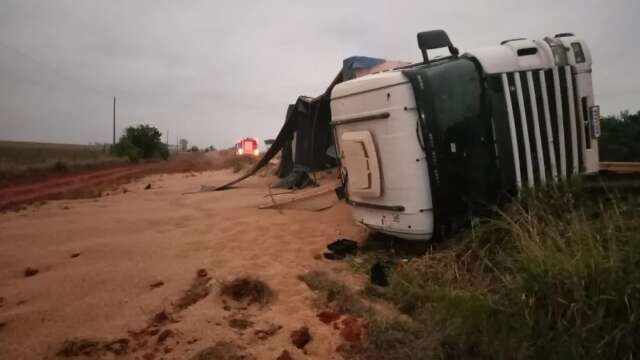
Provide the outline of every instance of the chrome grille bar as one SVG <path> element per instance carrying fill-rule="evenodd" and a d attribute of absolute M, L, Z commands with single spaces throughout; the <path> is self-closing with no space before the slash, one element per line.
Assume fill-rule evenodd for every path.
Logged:
<path fill-rule="evenodd" d="M 576 126 L 575 103 L 573 87 L 573 83 L 571 73 L 571 67 L 567 65 L 564 68 L 566 78 L 567 86 L 567 92 L 569 113 L 570 127 L 571 144 L 572 160 L 572 174 L 577 174 L 579 170 L 578 146 L 577 131 Z"/>
<path fill-rule="evenodd" d="M 527 121 L 524 103 L 524 99 L 521 81 L 520 77 L 520 73 L 515 73 L 515 78 L 517 99 L 519 108 L 520 120 L 520 124 L 522 128 L 523 135 L 526 166 L 526 170 L 527 182 L 528 186 L 533 187 L 534 185 L 533 169 L 531 155 L 531 151 Z"/>
<path fill-rule="evenodd" d="M 552 70 L 553 81 L 554 83 L 556 111 L 557 118 L 558 136 L 558 141 L 560 164 L 560 178 L 565 179 L 567 175 L 566 160 L 565 140 L 565 135 L 563 120 L 562 98 L 561 94 L 559 72 L 557 67 L 554 67 Z"/>
<path fill-rule="evenodd" d="M 543 102 L 543 108 L 545 123 L 548 145 L 549 161 L 549 165 L 551 172 L 552 177 L 554 181 L 557 181 L 558 175 L 554 141 L 553 130 L 552 132 L 550 113 L 545 72 L 546 71 L 542 70 L 538 72 L 541 86 L 541 90 Z"/>
<path fill-rule="evenodd" d="M 526 72 L 531 108 L 535 143 L 536 147 L 537 159 L 539 174 L 539 178 L 541 183 L 545 183 L 546 179 L 544 157 L 542 146 L 541 134 L 539 120 L 538 112 L 538 108 L 535 89 L 533 78 L 531 71 Z"/>
<path fill-rule="evenodd" d="M 508 118 L 508 122 L 513 156 L 516 180 L 516 184 L 519 189 L 522 185 L 521 174 L 520 161 L 515 124 L 512 102 L 508 81 L 507 74 L 503 73 L 501 76 L 503 92 L 504 94 Z"/>

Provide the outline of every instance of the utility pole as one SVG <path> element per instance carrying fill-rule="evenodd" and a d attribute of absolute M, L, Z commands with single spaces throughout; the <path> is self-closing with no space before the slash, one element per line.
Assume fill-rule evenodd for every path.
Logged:
<path fill-rule="evenodd" d="M 116 98 L 114 95 L 113 100 L 113 145 L 117 144 L 116 143 Z"/>

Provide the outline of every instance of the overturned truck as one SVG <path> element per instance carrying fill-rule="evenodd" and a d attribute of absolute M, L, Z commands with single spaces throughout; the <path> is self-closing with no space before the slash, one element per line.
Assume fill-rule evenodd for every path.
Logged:
<path fill-rule="evenodd" d="M 323 95 L 315 98 L 301 98 L 288 111 L 280 146 L 272 146 L 271 150 L 285 149 L 280 175 L 290 175 L 298 167 L 302 172 L 339 164 L 345 200 L 352 206 L 354 219 L 370 229 L 407 239 L 426 240 L 447 235 L 475 214 L 498 201 L 503 195 L 514 195 L 523 187 L 532 187 L 562 180 L 575 175 L 598 172 L 599 107 L 594 102 L 591 74 L 591 56 L 587 45 L 573 34 L 565 33 L 538 40 L 518 39 L 507 40 L 498 45 L 460 54 L 443 30 L 418 33 L 418 42 L 424 62 L 375 71 L 363 76 L 350 76 L 346 73 L 358 66 L 345 66 Z M 430 59 L 428 51 L 447 47 L 450 55 Z M 287 161 L 287 148 L 292 146 L 295 133 L 295 157 Z M 336 158 L 331 158 L 334 145 Z"/>

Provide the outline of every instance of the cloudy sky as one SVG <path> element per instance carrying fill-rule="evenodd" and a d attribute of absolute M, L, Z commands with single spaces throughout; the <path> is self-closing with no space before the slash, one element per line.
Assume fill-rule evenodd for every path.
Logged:
<path fill-rule="evenodd" d="M 112 95 L 118 98 L 118 131 L 127 125 L 145 123 L 155 125 L 164 133 L 169 130 L 172 144 L 178 135 L 199 146 L 229 147 L 242 136 L 274 137 L 282 124 L 287 104 L 301 94 L 316 95 L 322 92 L 340 68 L 342 59 L 355 54 L 414 61 L 420 58 L 414 35 L 423 30 L 443 28 L 462 51 L 495 44 L 504 39 L 518 37 L 540 37 L 570 30 L 586 39 L 592 50 L 596 99 L 605 114 L 640 109 L 640 24 L 640 1 L 509 1 L 310 1 L 236 1 L 41 0 L 0 0 L 0 139 L 74 143 L 111 142 Z"/>

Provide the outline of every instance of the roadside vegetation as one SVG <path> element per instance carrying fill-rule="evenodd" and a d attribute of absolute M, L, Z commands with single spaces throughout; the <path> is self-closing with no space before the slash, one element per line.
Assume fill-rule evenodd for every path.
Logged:
<path fill-rule="evenodd" d="M 633 114 L 628 111 L 623 111 L 617 116 L 612 116 L 604 117 L 601 123 L 602 135 L 599 142 L 600 157 L 600 161 L 640 162 L 640 111 Z"/>
<path fill-rule="evenodd" d="M 125 129 L 123 134 L 113 148 L 113 153 L 117 156 L 127 156 L 131 162 L 138 162 L 142 159 L 160 158 L 166 160 L 169 156 L 169 150 L 167 145 L 162 142 L 162 134 L 157 128 L 147 125 L 140 125 L 136 126 L 130 126 Z"/>
<path fill-rule="evenodd" d="M 9 181 L 17 179 L 64 173 L 69 171 L 105 167 L 148 159 L 167 159 L 169 155 L 169 148 L 161 140 L 162 135 L 157 128 L 147 125 L 140 125 L 126 128 L 115 147 L 108 144 L 84 145 L 27 142 L 0 141 L 0 182 Z"/>
<path fill-rule="evenodd" d="M 485 359 L 633 359 L 640 355 L 640 222 L 640 202 L 635 198 L 610 195 L 596 197 L 577 186 L 563 188 L 553 188 L 532 192 L 496 211 L 495 217 L 475 221 L 469 230 L 447 243 L 445 247 L 397 267 L 391 274 L 389 287 L 366 291 L 367 296 L 382 298 L 408 316 L 408 320 L 384 320 L 374 317 L 369 320 L 369 344 L 353 356 L 362 358 L 407 359 L 441 358 L 450 359 L 480 358 Z"/>
<path fill-rule="evenodd" d="M 113 165 L 128 161 L 110 153 L 109 145 L 81 145 L 59 144 L 27 142 L 0 141 L 0 181 L 26 177 L 40 176 L 55 173 L 63 173 L 71 170 Z"/>

